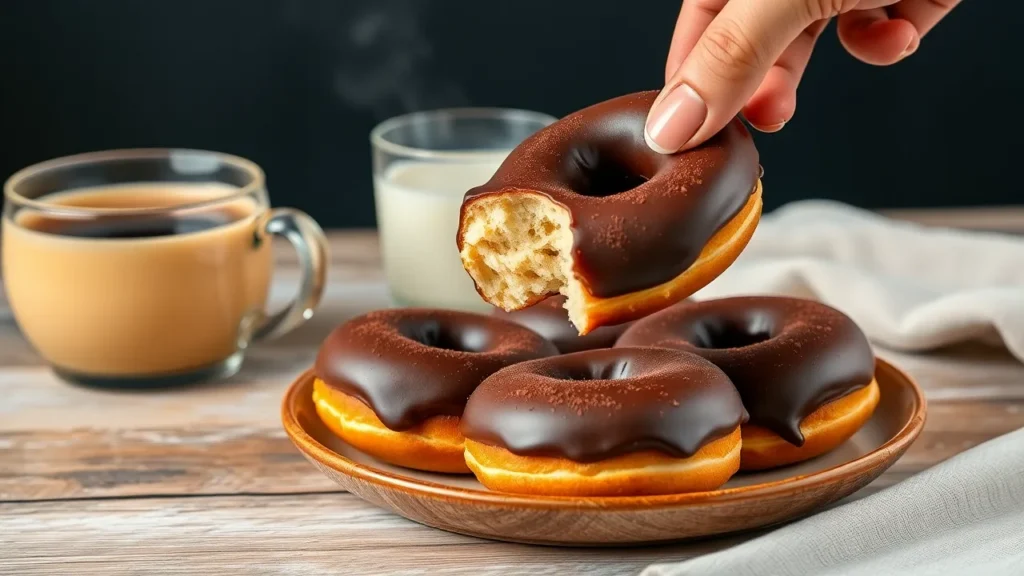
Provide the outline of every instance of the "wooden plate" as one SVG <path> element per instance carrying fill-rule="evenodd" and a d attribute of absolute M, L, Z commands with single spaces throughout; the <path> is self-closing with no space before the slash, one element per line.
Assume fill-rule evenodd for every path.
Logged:
<path fill-rule="evenodd" d="M 830 453 L 807 462 L 767 472 L 739 474 L 717 491 L 647 497 L 532 497 L 491 492 L 470 477 L 412 471 L 382 463 L 354 449 L 330 433 L 319 420 L 312 401 L 313 374 L 309 370 L 290 386 L 283 401 L 282 416 L 285 432 L 310 461 L 342 487 L 361 498 L 417 522 L 448 531 L 497 540 L 552 545 L 630 545 L 673 541 L 724 534 L 763 527 L 807 515 L 864 487 L 895 462 L 916 438 L 924 425 L 926 405 L 922 392 L 908 376 L 883 360 L 876 361 L 876 378 L 881 390 L 881 400 L 872 418 L 853 438 Z"/>

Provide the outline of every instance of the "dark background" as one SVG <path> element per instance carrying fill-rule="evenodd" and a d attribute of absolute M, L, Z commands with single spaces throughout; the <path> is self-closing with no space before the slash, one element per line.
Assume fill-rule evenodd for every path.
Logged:
<path fill-rule="evenodd" d="M 0 0 L 0 136 L 3 142 L 0 178 L 29 163 L 60 155 L 114 147 L 173 146 L 214 149 L 249 157 L 265 167 L 274 204 L 301 207 L 327 227 L 374 225 L 368 132 L 380 120 L 410 110 L 463 105 L 520 107 L 561 115 L 620 93 L 661 87 L 664 59 L 679 5 L 678 1 L 520 0 L 511 2 L 451 0 Z M 855 61 L 840 48 L 833 26 L 823 35 L 801 88 L 797 115 L 781 134 L 757 136 L 764 166 L 767 208 L 800 198 L 827 197 L 871 208 L 1018 203 L 1020 147 L 1011 105 L 1020 101 L 1017 76 L 1022 71 L 1019 23 L 1024 17 L 1021 2 L 966 0 L 924 42 L 918 53 L 896 66 L 878 69 Z"/>

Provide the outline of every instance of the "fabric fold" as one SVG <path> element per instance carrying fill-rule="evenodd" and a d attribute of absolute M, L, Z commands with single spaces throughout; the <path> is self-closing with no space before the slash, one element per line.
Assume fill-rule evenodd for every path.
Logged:
<path fill-rule="evenodd" d="M 816 575 L 821 576 L 955 576 L 966 575 L 1007 576 L 1024 574 L 1024 430 L 1018 430 L 987 442 L 875 494 L 804 519 L 737 546 L 679 563 L 651 565 L 640 576 L 764 576 Z"/>

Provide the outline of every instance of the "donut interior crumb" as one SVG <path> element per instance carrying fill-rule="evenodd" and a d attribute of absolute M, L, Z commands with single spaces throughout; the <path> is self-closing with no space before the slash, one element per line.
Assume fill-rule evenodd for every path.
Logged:
<path fill-rule="evenodd" d="M 528 193 L 496 194 L 478 199 L 467 207 L 462 232 L 463 245 L 461 255 L 464 266 L 487 301 L 507 311 L 520 309 L 545 297 L 558 293 L 565 295 L 569 318 L 577 328 L 584 324 L 583 287 L 572 271 L 572 256 L 573 238 L 570 213 L 541 194 Z"/>

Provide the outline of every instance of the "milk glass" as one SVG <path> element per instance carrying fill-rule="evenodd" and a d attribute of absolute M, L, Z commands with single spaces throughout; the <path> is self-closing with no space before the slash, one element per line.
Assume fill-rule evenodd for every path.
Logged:
<path fill-rule="evenodd" d="M 554 122 L 556 118 L 540 113 L 522 110 L 487 108 L 461 108 L 418 112 L 389 119 L 375 127 L 371 133 L 376 214 L 384 267 L 393 301 L 397 305 L 485 311 L 490 308 L 476 292 L 471 279 L 462 266 L 456 244 L 460 207 L 464 194 L 471 188 L 486 182 L 513 148 L 536 131 Z"/>

